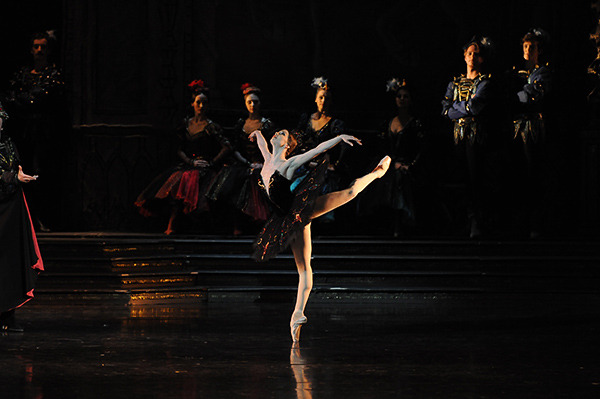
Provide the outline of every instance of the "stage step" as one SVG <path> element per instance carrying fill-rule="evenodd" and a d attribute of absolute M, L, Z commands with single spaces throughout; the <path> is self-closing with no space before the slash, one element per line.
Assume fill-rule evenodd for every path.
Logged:
<path fill-rule="evenodd" d="M 376 255 L 390 252 L 408 255 L 461 255 L 472 256 L 496 254 L 504 256 L 575 256 L 600 255 L 599 245 L 598 241 L 558 240 L 521 241 L 473 240 L 441 240 L 437 239 L 417 240 L 398 240 L 367 237 L 346 237 L 342 238 L 320 237 L 313 237 L 313 253 L 324 255 L 336 255 L 340 253 L 351 255 Z M 109 258 L 132 256 L 137 257 L 160 254 L 228 254 L 249 255 L 252 251 L 253 237 L 241 237 L 237 238 L 194 236 L 173 238 L 162 235 L 151 234 L 69 233 L 40 233 L 38 238 L 44 247 L 44 254 L 51 257 L 66 255 L 75 257 L 80 253 L 86 257 Z"/>
<path fill-rule="evenodd" d="M 315 273 L 315 294 L 340 297 L 371 298 L 402 293 L 569 292 L 596 292 L 600 282 L 600 247 L 596 242 L 576 241 L 526 241 L 502 242 L 498 241 L 442 240 L 401 241 L 376 239 L 365 237 L 345 238 L 316 237 L 313 248 L 313 266 Z M 254 299 L 287 298 L 296 291 L 297 278 L 293 258 L 288 250 L 269 262 L 259 263 L 250 258 L 253 238 L 201 237 L 167 237 L 160 235 L 146 235 L 98 233 L 76 234 L 45 233 L 38 236 L 46 268 L 38 282 L 38 294 L 59 296 L 96 295 L 103 293 L 119 293 L 130 298 L 130 304 L 220 299 L 245 297 Z"/>

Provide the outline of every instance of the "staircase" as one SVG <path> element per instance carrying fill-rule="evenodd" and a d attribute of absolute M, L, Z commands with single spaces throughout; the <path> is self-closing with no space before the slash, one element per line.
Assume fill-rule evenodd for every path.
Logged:
<path fill-rule="evenodd" d="M 314 298 L 367 301 L 372 300 L 394 300 L 406 294 L 421 295 L 532 293 L 598 293 L 600 285 L 600 245 L 594 241 L 557 241 L 390 240 L 368 237 L 316 237 L 313 244 Z M 297 276 L 292 255 L 288 250 L 269 262 L 258 263 L 251 259 L 252 237 L 232 238 L 197 236 L 167 237 L 163 235 L 108 233 L 45 233 L 38 236 L 46 270 L 38 280 L 36 294 L 55 300 L 77 301 L 81 300 L 118 301 L 132 305 L 188 303 L 199 301 L 269 301 L 292 300 L 295 295 Z"/>

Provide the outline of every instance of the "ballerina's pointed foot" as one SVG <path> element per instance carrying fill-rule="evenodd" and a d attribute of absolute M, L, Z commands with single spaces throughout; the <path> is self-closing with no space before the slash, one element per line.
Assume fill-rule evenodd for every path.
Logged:
<path fill-rule="evenodd" d="M 373 173 L 377 173 L 379 177 L 383 176 L 387 171 L 388 170 L 391 163 L 391 159 L 390 157 L 386 155 L 378 164 L 373 171 Z"/>
<path fill-rule="evenodd" d="M 290 322 L 290 330 L 292 339 L 294 343 L 295 343 L 299 342 L 300 332 L 301 327 L 308 322 L 306 316 L 302 316 L 296 320 Z"/>

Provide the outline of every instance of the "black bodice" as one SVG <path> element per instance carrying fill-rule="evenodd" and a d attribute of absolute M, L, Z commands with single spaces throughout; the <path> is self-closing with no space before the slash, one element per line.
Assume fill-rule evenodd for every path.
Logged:
<path fill-rule="evenodd" d="M 279 171 L 276 171 L 271 177 L 269 183 L 269 191 L 267 194 L 263 181 L 260 182 L 260 186 L 265 192 L 270 201 L 274 206 L 276 212 L 283 215 L 287 213 L 291 208 L 295 195 L 290 189 L 292 181 L 285 178 Z"/>

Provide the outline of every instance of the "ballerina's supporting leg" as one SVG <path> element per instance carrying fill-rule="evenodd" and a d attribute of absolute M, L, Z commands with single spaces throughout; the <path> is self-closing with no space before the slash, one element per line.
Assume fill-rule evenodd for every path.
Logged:
<path fill-rule="evenodd" d="M 312 245 L 310 223 L 298 233 L 291 246 L 299 276 L 296 304 L 292 314 L 290 324 L 292 339 L 296 343 L 299 339 L 300 329 L 302 325 L 306 323 L 307 319 L 304 315 L 304 310 L 313 286 L 313 279 L 311 261 Z"/>
<path fill-rule="evenodd" d="M 311 224 L 309 223 L 297 235 L 291 245 L 292 250 L 299 275 L 299 279 L 296 303 L 291 319 L 290 324 L 292 339 L 295 344 L 299 341 L 300 329 L 302 325 L 306 323 L 307 319 L 304 314 L 304 310 L 308 300 L 313 284 L 313 279 L 311 263 L 312 248 L 311 231 Z M 376 179 L 384 175 L 389 167 L 391 160 L 387 155 L 380 162 L 376 168 L 370 173 L 354 181 L 349 188 L 340 191 L 327 194 L 317 198 L 312 219 L 322 215 L 350 201 Z"/>

